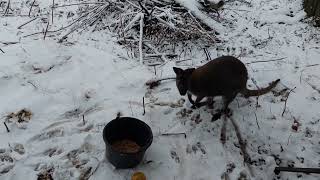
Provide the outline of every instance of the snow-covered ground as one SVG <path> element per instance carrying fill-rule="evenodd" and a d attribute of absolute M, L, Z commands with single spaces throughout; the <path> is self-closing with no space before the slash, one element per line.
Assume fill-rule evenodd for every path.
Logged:
<path fill-rule="evenodd" d="M 320 175 L 295 173 L 282 173 L 277 176 L 273 172 L 275 166 L 320 167 L 320 61 L 320 30 L 311 26 L 305 18 L 301 0 L 238 0 L 227 2 L 221 14 L 220 35 L 221 43 L 214 44 L 209 49 L 212 58 L 223 55 L 239 56 L 242 61 L 247 64 L 249 75 L 254 80 L 247 82 L 250 88 L 262 87 L 280 77 L 281 82 L 276 89 L 277 93 L 286 88 L 290 89 L 278 96 L 272 93 L 259 97 L 257 106 L 257 99 L 253 97 L 246 99 L 239 96 L 230 106 L 243 137 L 247 142 L 247 149 L 253 161 L 252 166 L 255 176 L 251 177 L 238 147 L 238 141 L 231 122 L 227 123 L 227 140 L 225 146 L 220 143 L 220 133 L 222 120 L 211 122 L 210 110 L 204 107 L 185 114 L 190 108 L 188 101 L 182 106 L 172 107 L 164 104 L 176 103 L 182 98 L 177 91 L 174 81 L 165 81 L 153 90 L 149 90 L 144 83 L 150 79 L 173 76 L 172 66 L 178 66 L 172 61 L 158 68 L 156 77 L 153 68 L 140 65 L 138 59 L 132 59 L 123 47 L 115 43 L 115 38 L 108 31 L 73 33 L 68 39 L 68 43 L 56 43 L 60 36 L 49 34 L 43 41 L 43 34 L 25 37 L 26 35 L 46 29 L 46 20 L 39 18 L 19 29 L 17 27 L 30 20 L 30 17 L 0 17 L 0 63 L 0 113 L 1 117 L 0 140 L 0 180 L 36 179 L 39 173 L 51 169 L 54 179 L 79 179 L 79 177 L 94 179 L 117 179 L 122 180 L 129 179 L 134 171 L 143 171 L 148 179 L 157 180 L 163 179 L 194 180 L 220 179 L 226 171 L 232 180 L 246 174 L 248 179 L 296 179 L 313 180 L 320 179 Z M 144 162 L 134 169 L 117 170 L 104 159 L 104 143 L 102 137 L 102 128 L 120 112 L 124 115 L 139 118 L 151 126 L 154 134 L 154 141 L 146 153 Z M 8 122 L 9 134 L 3 124 L 4 116 L 25 108 L 34 113 L 29 121 L 21 123 L 14 121 Z M 11 0 L 11 7 L 15 14 L 28 14 L 31 1 Z M 55 24 L 49 30 L 57 29 L 62 25 L 57 22 L 64 22 L 68 11 L 75 10 L 77 6 L 63 7 L 55 13 Z M 43 0 L 32 10 L 39 12 L 44 17 L 50 17 L 49 7 L 53 1 Z M 205 60 L 205 55 L 200 53 L 189 56 L 193 61 L 188 64 L 201 65 Z M 195 5 L 194 0 L 179 0 L 179 2 L 192 9 Z M 186 132 L 187 138 L 180 136 L 161 136 L 162 133 L 179 133 Z M 142 98 L 146 97 L 146 113 L 143 117 Z M 285 111 L 285 94 L 294 88 L 288 98 Z M 295 120 L 299 122 L 298 132 L 292 129 Z M 58 0 L 58 5 L 77 1 Z M 217 97 L 217 108 L 222 104 Z M 84 113 L 85 125 L 81 118 Z"/>

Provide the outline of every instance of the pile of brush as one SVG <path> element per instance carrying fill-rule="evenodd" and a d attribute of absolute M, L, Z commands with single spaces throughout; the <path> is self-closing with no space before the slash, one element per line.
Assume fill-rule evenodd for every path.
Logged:
<path fill-rule="evenodd" d="M 71 33 L 80 32 L 84 30 L 93 31 L 109 30 L 117 35 L 118 43 L 129 49 L 133 57 L 140 58 L 140 62 L 148 65 L 161 64 L 166 62 L 170 59 L 178 56 L 177 52 L 181 52 L 193 49 L 196 44 L 207 45 L 212 44 L 218 41 L 216 37 L 217 31 L 208 25 L 191 10 L 177 3 L 181 1 L 155 0 L 143 1 L 123 0 L 102 0 L 92 4 L 83 4 L 79 5 L 78 17 L 68 25 L 68 32 L 58 41 L 61 43 L 65 41 Z M 198 4 L 201 11 L 214 20 L 218 22 L 219 16 L 218 9 L 223 5 L 222 1 L 216 3 L 206 0 L 199 1 Z M 62 7 L 60 5 L 53 8 Z"/>

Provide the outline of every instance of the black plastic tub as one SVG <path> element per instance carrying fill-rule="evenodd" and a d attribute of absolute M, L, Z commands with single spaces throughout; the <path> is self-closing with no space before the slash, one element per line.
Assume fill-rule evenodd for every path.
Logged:
<path fill-rule="evenodd" d="M 106 147 L 106 157 L 110 163 L 116 167 L 116 168 L 121 169 L 132 168 L 138 165 L 142 160 L 146 151 L 152 143 L 153 139 L 153 135 L 151 129 L 147 124 L 142 121 L 135 118 L 129 117 L 119 117 L 109 122 L 104 128 L 103 133 L 103 137 Z M 132 153 L 126 153 L 118 151 L 112 147 L 113 143 L 120 140 L 123 140 L 126 139 L 133 141 L 140 146 L 139 151 Z"/>

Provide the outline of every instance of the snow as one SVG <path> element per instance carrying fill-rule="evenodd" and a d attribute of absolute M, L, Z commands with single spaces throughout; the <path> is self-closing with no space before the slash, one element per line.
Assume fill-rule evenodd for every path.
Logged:
<path fill-rule="evenodd" d="M 163 81 L 160 86 L 152 90 L 148 90 L 144 83 L 153 78 L 175 76 L 171 68 L 178 65 L 171 61 L 159 68 L 155 77 L 154 69 L 140 64 L 139 59 L 130 57 L 125 49 L 116 43 L 115 36 L 107 31 L 74 33 L 68 39 L 69 43 L 57 43 L 58 39 L 67 32 L 55 36 L 49 33 L 45 41 L 42 34 L 23 38 L 23 36 L 44 30 L 47 24 L 39 19 L 30 23 L 19 30 L 17 27 L 31 19 L 30 17 L 0 17 L 0 47 L 5 53 L 0 52 L 0 113 L 1 117 L 25 108 L 30 109 L 34 116 L 26 123 L 8 122 L 9 134 L 1 122 L 0 135 L 0 172 L 9 167 L 9 172 L 0 174 L 0 180 L 35 179 L 42 170 L 53 168 L 53 179 L 77 179 L 90 167 L 95 171 L 90 174 L 90 179 L 129 179 L 135 171 L 143 171 L 149 179 L 167 179 L 186 180 L 219 179 L 231 163 L 236 167 L 229 174 L 230 179 L 238 179 L 240 172 L 249 175 L 248 167 L 243 164 L 243 158 L 237 145 L 238 141 L 231 123 L 227 122 L 227 140 L 224 146 L 220 143 L 220 132 L 222 120 L 211 122 L 210 110 L 205 107 L 196 110 L 181 118 L 181 110 L 190 108 L 188 101 L 181 107 L 160 106 L 154 104 L 164 102 L 176 102 L 182 98 L 179 94 L 174 81 Z M 302 0 L 274 0 L 234 1 L 227 2 L 221 14 L 221 23 L 216 22 L 200 11 L 195 0 L 178 0 L 220 33 L 221 43 L 213 44 L 208 49 L 212 58 L 224 55 L 235 55 L 247 64 L 250 78 L 254 78 L 260 88 L 280 77 L 281 82 L 275 91 L 279 91 L 286 87 L 293 89 L 288 98 L 285 112 L 282 117 L 285 102 L 271 93 L 258 97 L 260 107 L 256 107 L 257 100 L 253 97 L 248 99 L 238 96 L 230 106 L 233 111 L 233 115 L 247 143 L 247 149 L 252 159 L 257 161 L 252 167 L 256 176 L 250 179 L 294 179 L 315 180 L 320 178 L 317 174 L 282 173 L 278 176 L 272 173 L 277 162 L 275 156 L 281 159 L 280 166 L 287 166 L 293 163 L 297 167 L 320 167 L 320 148 L 319 144 L 320 116 L 319 110 L 320 96 L 320 72 L 319 68 L 320 44 L 319 28 L 313 28 L 305 17 L 302 7 Z M 104 143 L 102 137 L 102 128 L 120 112 L 124 115 L 138 118 L 150 125 L 154 134 L 154 141 L 146 153 L 144 162 L 136 168 L 125 170 L 117 170 L 104 159 Z M 188 57 L 193 61 L 180 64 L 182 68 L 204 64 L 205 58 L 201 47 Z M 11 0 L 12 8 L 24 14 L 28 13 L 31 2 Z M 50 18 L 50 8 L 52 1 L 38 1 L 40 7 L 34 7 L 34 12 L 41 10 L 41 16 Z M 55 23 L 50 26 L 50 30 L 57 29 L 68 24 L 69 20 L 55 12 Z M 16 143 L 23 145 L 25 153 L 20 154 L 13 148 Z M 180 133 L 185 132 L 188 136 L 161 136 L 161 133 Z M 77 10 L 75 5 L 58 9 L 65 12 Z M 296 119 L 300 124 L 297 132 L 290 129 Z M 142 99 L 145 95 L 146 102 L 146 113 L 143 117 Z M 193 119 L 199 113 L 202 122 L 197 124 Z M 58 0 L 57 5 L 77 2 Z M 266 60 L 284 58 L 278 61 L 253 63 Z M 248 81 L 249 88 L 257 88 L 253 81 Z M 221 101 L 217 97 L 216 107 L 221 107 Z M 34 67 L 40 68 L 44 72 L 37 73 Z M 6 45 L 5 42 L 19 42 L 15 44 Z M 2 160 L 3 156 L 14 160 Z M 83 125 L 82 114 L 86 119 Z"/>

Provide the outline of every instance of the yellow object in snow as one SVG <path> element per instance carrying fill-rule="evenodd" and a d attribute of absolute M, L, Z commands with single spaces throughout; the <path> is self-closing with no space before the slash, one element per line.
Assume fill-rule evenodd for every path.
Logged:
<path fill-rule="evenodd" d="M 146 180 L 146 175 L 145 177 L 144 173 L 140 172 L 136 172 L 132 175 L 131 180 Z"/>

